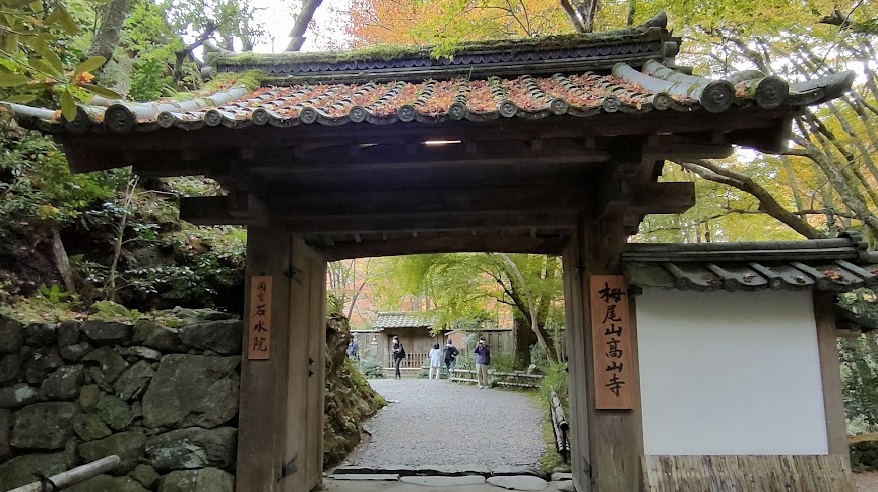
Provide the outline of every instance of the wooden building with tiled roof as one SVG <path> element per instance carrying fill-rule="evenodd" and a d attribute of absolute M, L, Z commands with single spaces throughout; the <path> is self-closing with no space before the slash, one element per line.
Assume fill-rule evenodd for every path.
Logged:
<path fill-rule="evenodd" d="M 233 87 L 181 101 L 128 102 L 96 99 L 79 107 L 74 121 L 65 121 L 57 111 L 6 104 L 20 125 L 55 135 L 76 173 L 131 165 L 142 176 L 206 175 L 220 182 L 227 196 L 181 198 L 181 218 L 197 224 L 247 225 L 248 320 L 269 332 L 248 330 L 241 376 L 237 482 L 238 491 L 308 491 L 321 483 L 325 262 L 354 257 L 461 251 L 494 251 L 555 254 L 563 256 L 571 402 L 572 473 L 579 492 L 632 492 L 640 490 L 752 490 L 853 491 L 846 456 L 832 305 L 835 293 L 874 283 L 874 260 L 854 237 L 798 244 L 679 247 L 628 246 L 627 239 L 646 213 L 681 213 L 695 203 L 693 183 L 658 182 L 665 159 L 724 158 L 738 146 L 773 152 L 786 148 L 792 115 L 843 94 L 853 83 L 853 72 L 795 83 L 748 69 L 719 79 L 676 64 L 680 41 L 667 30 L 663 14 L 639 27 L 604 33 L 514 41 L 465 43 L 448 56 L 434 58 L 428 49 L 372 50 L 337 53 L 216 56 L 212 64 L 220 73 L 261 69 L 265 86 L 252 90 Z"/>

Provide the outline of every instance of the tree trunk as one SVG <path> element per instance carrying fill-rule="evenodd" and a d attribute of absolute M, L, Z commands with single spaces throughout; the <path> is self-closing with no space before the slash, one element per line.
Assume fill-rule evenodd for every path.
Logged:
<path fill-rule="evenodd" d="M 106 293 L 106 299 L 112 301 L 116 302 L 117 286 L 116 282 L 118 266 L 124 241 L 124 234 L 131 204 L 138 180 L 138 176 L 134 176 L 129 182 L 126 188 L 126 194 L 124 198 L 124 204 L 123 215 L 120 221 L 117 231 L 117 235 L 114 241 L 114 252 L 110 268 L 108 274 Z"/>
<path fill-rule="evenodd" d="M 120 40 L 122 28 L 131 8 L 132 4 L 131 0 L 113 0 L 110 5 L 104 17 L 99 30 L 92 42 L 86 53 L 87 57 L 96 56 L 103 56 L 107 61 L 111 60 Z"/>
<path fill-rule="evenodd" d="M 549 345 L 539 321 L 536 303 L 516 264 L 511 259 L 507 254 L 501 252 L 501 256 L 516 280 L 522 287 L 527 298 L 528 305 L 527 310 L 530 318 L 531 328 L 536 336 L 541 347 L 545 350 L 549 362 L 554 363 L 558 363 L 557 355 L 554 351 L 554 347 Z"/>
<path fill-rule="evenodd" d="M 52 250 L 56 266 L 68 292 L 75 292 L 75 285 L 72 270 L 70 266 L 69 259 L 58 229 L 57 227 L 52 227 Z"/>

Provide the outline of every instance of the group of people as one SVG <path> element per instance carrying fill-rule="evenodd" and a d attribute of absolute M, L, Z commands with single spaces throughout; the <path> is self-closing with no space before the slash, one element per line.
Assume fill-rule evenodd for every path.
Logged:
<path fill-rule="evenodd" d="M 428 379 L 439 379 L 441 368 L 444 363 L 448 375 L 455 364 L 456 359 L 460 352 L 449 339 L 443 349 L 437 342 L 429 352 L 430 365 Z M 491 357 L 490 349 L 484 337 L 480 337 L 479 341 L 475 348 L 477 382 L 479 389 L 489 387 L 488 369 Z M 394 363 L 396 379 L 401 379 L 400 364 L 406 355 L 404 347 L 397 336 L 392 337 L 392 355 Z"/>

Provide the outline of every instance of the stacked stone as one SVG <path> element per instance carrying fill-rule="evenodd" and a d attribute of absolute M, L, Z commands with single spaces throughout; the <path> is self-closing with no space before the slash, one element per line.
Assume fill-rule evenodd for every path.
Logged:
<path fill-rule="evenodd" d="M 176 316 L 185 320 L 178 329 L 143 320 L 133 324 L 98 320 L 24 324 L 0 315 L 0 491 L 36 481 L 36 473 L 51 475 L 113 454 L 121 456 L 122 464 L 110 474 L 98 476 L 65 490 L 76 492 L 162 492 L 233 492 L 236 450 L 242 322 L 227 314 L 213 311 L 177 310 Z"/>

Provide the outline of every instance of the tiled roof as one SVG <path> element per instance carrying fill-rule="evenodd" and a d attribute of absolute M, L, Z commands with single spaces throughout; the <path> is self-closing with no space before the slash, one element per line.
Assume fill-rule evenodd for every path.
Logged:
<path fill-rule="evenodd" d="M 425 313 L 401 312 L 379 312 L 376 320 L 373 324 L 373 329 L 381 330 L 391 328 L 421 328 L 433 326 L 434 320 Z"/>
<path fill-rule="evenodd" d="M 721 290 L 738 291 L 815 289 L 820 291 L 845 292 L 858 288 L 878 286 L 878 253 L 868 252 L 865 245 L 856 234 L 836 239 L 787 242 L 688 244 L 629 244 L 629 249 L 623 256 L 624 270 L 630 284 L 646 289 L 651 288 L 709 291 Z"/>
<path fill-rule="evenodd" d="M 589 117 L 607 113 L 644 113 L 652 111 L 704 111 L 718 114 L 736 107 L 788 110 L 833 99 L 849 89 L 854 79 L 853 71 L 794 84 L 750 69 L 719 79 L 691 75 L 691 70 L 674 64 L 680 41 L 667 30 L 667 19 L 663 12 L 640 27 L 595 34 L 462 43 L 450 57 L 435 57 L 428 47 L 395 48 L 391 52 L 378 47 L 346 52 L 320 53 L 236 54 L 228 52 L 210 55 L 214 71 L 239 72 L 256 69 L 263 73 L 263 87 L 252 92 L 236 87 L 211 94 L 194 94 L 186 101 L 162 100 L 140 103 L 95 98 L 90 105 L 81 106 L 74 122 L 61 122 L 61 112 L 12 104 L 6 104 L 22 125 L 53 133 L 124 133 L 171 128 L 229 127 L 364 124 L 383 125 L 396 122 L 440 123 L 455 120 L 486 121 L 501 118 L 539 119 L 566 116 Z"/>
<path fill-rule="evenodd" d="M 734 106 L 752 106 L 769 109 L 784 105 L 798 106 L 818 103 L 836 97 L 850 87 L 853 73 L 846 73 L 803 84 L 788 84 L 781 79 L 750 71 L 725 80 L 714 80 L 686 75 L 650 59 L 638 70 L 622 62 L 614 66 L 611 74 L 588 71 L 568 75 L 497 77 L 477 80 L 463 79 L 356 83 L 352 84 L 298 84 L 286 87 L 266 87 L 251 91 L 235 88 L 182 102 L 166 100 L 143 103 L 95 100 L 104 104 L 82 106 L 75 122 L 61 122 L 60 112 L 11 104 L 7 105 L 22 125 L 50 132 L 79 133 L 107 131 L 121 133 L 169 128 L 193 129 L 222 126 L 233 128 L 268 125 L 279 127 L 316 124 L 329 125 L 369 123 L 379 125 L 397 122 L 439 123 L 450 120 L 483 121 L 514 117 L 532 120 L 561 115 L 588 117 L 604 113 L 643 113 L 651 111 L 683 111 L 704 110 L 714 113 L 726 111 Z"/>

